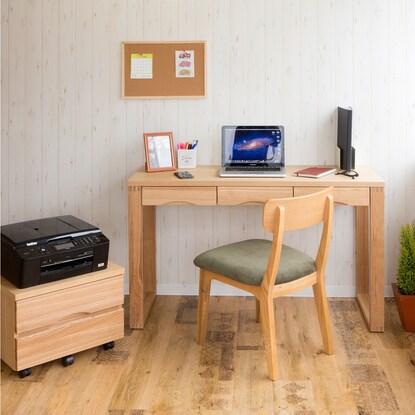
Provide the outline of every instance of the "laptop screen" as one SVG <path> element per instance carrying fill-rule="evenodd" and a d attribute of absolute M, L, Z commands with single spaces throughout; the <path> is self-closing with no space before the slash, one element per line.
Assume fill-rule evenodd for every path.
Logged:
<path fill-rule="evenodd" d="M 222 126 L 222 166 L 284 166 L 284 127 L 280 126 Z"/>

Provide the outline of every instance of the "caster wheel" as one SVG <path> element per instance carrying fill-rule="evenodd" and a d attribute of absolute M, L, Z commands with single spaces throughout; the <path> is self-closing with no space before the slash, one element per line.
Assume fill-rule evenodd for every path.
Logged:
<path fill-rule="evenodd" d="M 24 369 L 20 371 L 19 370 L 19 374 L 20 378 L 23 378 L 31 375 L 32 373 L 32 372 L 31 368 L 26 368 L 28 369 Z"/>
<path fill-rule="evenodd" d="M 63 357 L 61 361 L 63 366 L 66 367 L 73 364 L 74 362 L 74 358 L 71 354 L 70 356 Z"/>
<path fill-rule="evenodd" d="M 116 342 L 113 341 L 103 344 L 103 349 L 107 351 L 108 350 L 113 349 L 115 345 L 115 343 Z"/>

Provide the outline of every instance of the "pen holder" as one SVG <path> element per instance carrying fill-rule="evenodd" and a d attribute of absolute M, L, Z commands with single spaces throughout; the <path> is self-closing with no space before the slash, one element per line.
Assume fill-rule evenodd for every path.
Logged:
<path fill-rule="evenodd" d="M 184 149 L 178 149 L 177 152 L 178 168 L 195 168 L 197 163 L 196 159 L 197 153 L 196 154 L 196 149 L 190 149 L 186 150 Z"/>

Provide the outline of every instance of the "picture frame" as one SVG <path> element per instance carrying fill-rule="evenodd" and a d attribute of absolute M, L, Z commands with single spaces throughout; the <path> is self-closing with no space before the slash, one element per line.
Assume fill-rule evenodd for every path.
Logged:
<path fill-rule="evenodd" d="M 175 158 L 174 153 L 173 136 L 172 132 L 158 132 L 156 133 L 144 133 L 144 138 L 146 161 L 146 170 L 149 172 L 176 170 Z"/>

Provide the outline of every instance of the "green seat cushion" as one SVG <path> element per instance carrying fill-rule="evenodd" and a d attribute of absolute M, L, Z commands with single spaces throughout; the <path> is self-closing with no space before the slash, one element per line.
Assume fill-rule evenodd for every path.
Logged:
<path fill-rule="evenodd" d="M 270 240 L 257 239 L 253 239 L 234 243 L 219 247 L 203 252 L 194 259 L 194 264 L 199 267 L 215 273 L 246 284 L 258 286 L 261 284 L 268 261 L 270 251 L 272 244 Z M 315 272 L 316 268 L 314 260 L 308 255 L 289 246 L 283 245 L 279 267 L 275 284 L 279 284 L 289 282 Z"/>

